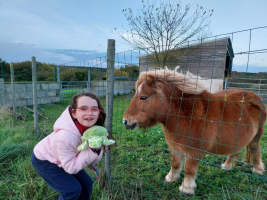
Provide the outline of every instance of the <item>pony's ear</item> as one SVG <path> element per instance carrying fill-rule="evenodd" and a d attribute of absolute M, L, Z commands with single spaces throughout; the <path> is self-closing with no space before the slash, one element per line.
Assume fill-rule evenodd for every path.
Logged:
<path fill-rule="evenodd" d="M 155 77 L 150 75 L 148 75 L 147 78 L 147 84 L 150 86 L 154 86 L 155 84 Z"/>

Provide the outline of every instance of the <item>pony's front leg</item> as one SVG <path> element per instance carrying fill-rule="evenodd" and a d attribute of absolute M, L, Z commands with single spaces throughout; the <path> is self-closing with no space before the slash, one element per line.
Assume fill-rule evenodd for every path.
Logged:
<path fill-rule="evenodd" d="M 185 176 L 184 180 L 182 184 L 179 188 L 179 190 L 180 192 L 185 194 L 194 195 L 195 189 L 197 186 L 195 182 L 195 179 L 197 172 L 199 161 L 195 159 L 187 157 L 186 159 L 185 168 L 184 166 L 185 172 Z"/>
<path fill-rule="evenodd" d="M 168 174 L 166 175 L 164 183 L 169 183 L 177 181 L 180 177 L 180 173 L 182 169 L 183 166 L 184 156 L 182 155 L 177 154 L 179 153 L 173 152 L 171 154 L 171 168 Z"/>

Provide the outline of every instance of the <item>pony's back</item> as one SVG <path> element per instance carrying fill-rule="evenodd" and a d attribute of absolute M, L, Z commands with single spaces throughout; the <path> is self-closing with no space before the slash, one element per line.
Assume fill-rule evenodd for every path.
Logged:
<path fill-rule="evenodd" d="M 257 112 L 258 118 L 258 124 L 254 124 L 259 127 L 259 130 L 258 137 L 261 138 L 263 131 L 266 118 L 266 108 L 261 97 L 255 93 L 251 91 L 242 90 L 236 89 L 228 89 L 215 93 L 214 95 L 219 99 L 223 99 L 226 101 L 232 102 L 233 104 L 240 106 L 243 110 L 244 114 L 251 115 L 253 114 L 252 111 Z"/>

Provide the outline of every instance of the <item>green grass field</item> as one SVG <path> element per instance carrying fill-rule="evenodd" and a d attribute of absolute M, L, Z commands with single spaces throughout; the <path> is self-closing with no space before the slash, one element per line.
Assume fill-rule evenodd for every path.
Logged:
<path fill-rule="evenodd" d="M 125 129 L 122 123 L 122 116 L 130 101 L 132 96 L 123 95 L 114 97 L 113 121 L 113 134 L 116 139 L 117 145 L 112 151 L 112 181 L 108 187 L 104 179 L 104 157 L 98 166 L 101 174 L 100 180 L 95 183 L 93 195 L 91 199 L 95 200 L 104 199 L 112 200 L 123 199 L 164 199 L 168 200 L 177 199 L 267 199 L 267 175 L 266 171 L 263 176 L 254 175 L 249 167 L 243 164 L 244 158 L 243 153 L 239 158 L 239 165 L 232 171 L 221 170 L 219 166 L 225 161 L 225 156 L 217 156 L 207 155 L 204 160 L 200 162 L 197 180 L 198 187 L 194 196 L 190 196 L 180 195 L 178 188 L 181 184 L 184 176 L 183 172 L 180 180 L 175 183 L 169 184 L 164 184 L 163 181 L 170 168 L 170 154 L 160 127 L 158 125 L 145 132 L 140 130 L 134 131 L 130 131 Z M 70 102 L 67 101 L 56 104 L 43 106 L 39 106 L 39 111 L 50 118 L 48 119 L 39 116 L 40 137 L 36 137 L 34 131 L 32 113 L 26 110 L 21 109 L 17 110 L 27 116 L 27 121 L 15 120 L 3 108 L 0 111 L 0 199 L 28 199 L 44 199 L 51 200 L 58 198 L 58 194 L 49 187 L 35 171 L 31 165 L 30 158 L 33 148 L 37 142 L 47 135 L 51 133 L 54 122 Z M 265 123 L 265 133 L 261 141 L 263 161 L 267 166 L 267 123 Z M 89 174 L 94 178 L 94 173 L 88 169 Z M 105 99 L 101 99 L 101 100 L 105 108 Z"/>

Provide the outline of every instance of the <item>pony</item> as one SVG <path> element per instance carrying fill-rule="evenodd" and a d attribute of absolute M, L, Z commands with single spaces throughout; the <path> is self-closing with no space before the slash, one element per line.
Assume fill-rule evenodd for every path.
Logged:
<path fill-rule="evenodd" d="M 265 167 L 262 161 L 261 154 L 260 140 L 263 134 L 263 129 L 266 117 L 266 109 L 261 97 L 250 91 L 234 89 L 229 89 L 215 93 L 210 93 L 199 77 L 195 76 L 189 72 L 185 74 L 178 73 L 174 70 L 163 69 L 159 70 L 144 72 L 140 73 L 139 77 L 135 85 L 135 93 L 128 107 L 125 111 L 123 117 L 123 122 L 126 128 L 132 130 L 137 128 L 146 129 L 160 123 L 167 143 L 171 153 L 171 168 L 169 172 L 165 177 L 164 183 L 169 183 L 177 181 L 180 177 L 180 173 L 184 164 L 185 177 L 179 189 L 180 193 L 193 195 L 197 186 L 195 182 L 199 161 L 204 158 L 206 153 L 222 155 L 227 155 L 227 160 L 220 166 L 224 169 L 230 170 L 237 166 L 238 156 L 242 149 L 247 149 L 246 154 L 247 161 L 253 168 L 253 172 L 262 175 L 264 171 Z"/>

